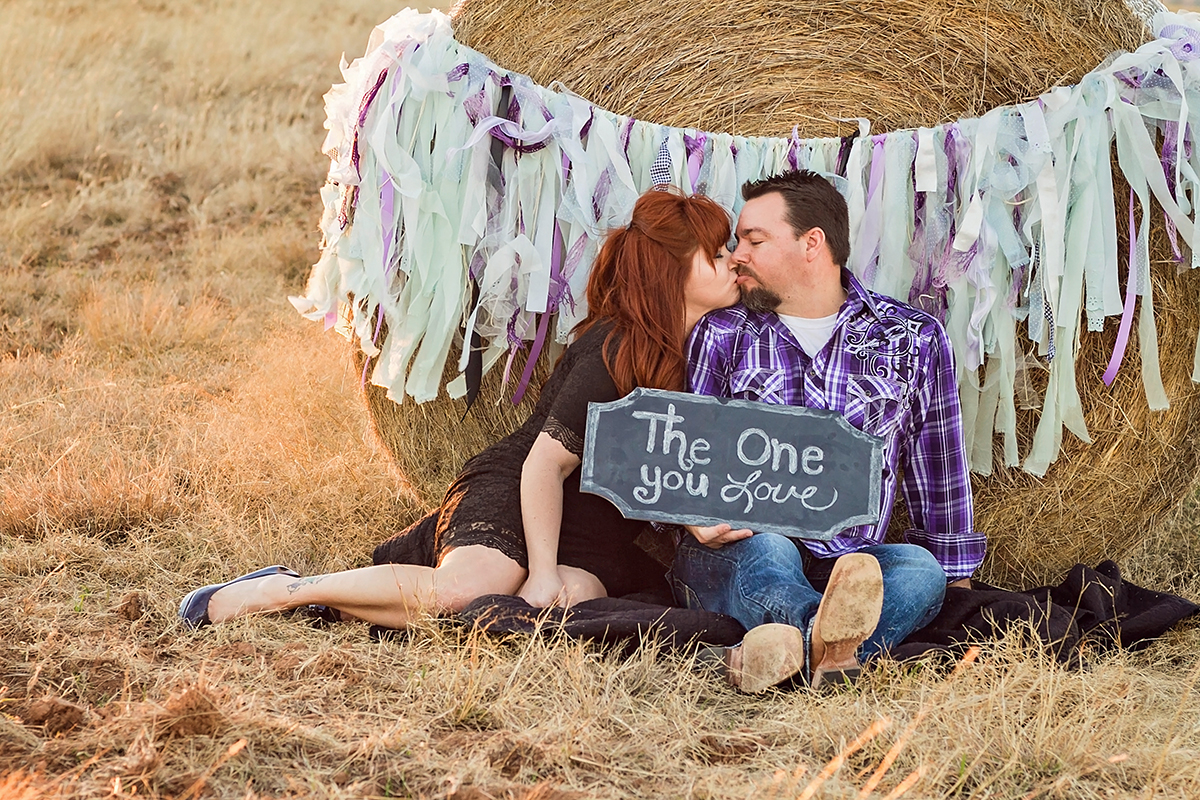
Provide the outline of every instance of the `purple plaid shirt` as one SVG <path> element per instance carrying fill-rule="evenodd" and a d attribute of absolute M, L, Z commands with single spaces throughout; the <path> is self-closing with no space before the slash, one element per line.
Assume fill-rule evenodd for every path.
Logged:
<path fill-rule="evenodd" d="M 839 311 L 832 338 L 814 358 L 808 357 L 785 324 L 774 313 L 756 314 L 739 305 L 709 314 L 697 324 L 689 341 L 689 384 L 693 393 L 831 410 L 843 414 L 854 427 L 885 439 L 880 522 L 846 529 L 828 542 L 803 541 L 817 557 L 833 557 L 883 542 L 899 483 L 914 526 L 905 532 L 905 541 L 925 547 L 934 555 L 951 581 L 971 576 L 984 559 L 986 538 L 973 529 L 972 497 L 952 350 L 942 326 L 931 315 L 867 290 L 845 269 L 842 280 L 849 296 Z"/>

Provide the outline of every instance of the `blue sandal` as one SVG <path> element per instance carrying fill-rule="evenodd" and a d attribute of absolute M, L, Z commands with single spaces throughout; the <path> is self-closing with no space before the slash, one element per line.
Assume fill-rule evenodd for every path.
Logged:
<path fill-rule="evenodd" d="M 212 624 L 208 614 L 208 605 L 211 598 L 218 590 L 238 582 L 279 574 L 299 578 L 299 574 L 282 565 L 273 565 L 238 577 L 224 583 L 208 585 L 192 591 L 183 598 L 180 604 L 178 615 L 186 626 L 196 629 Z"/>

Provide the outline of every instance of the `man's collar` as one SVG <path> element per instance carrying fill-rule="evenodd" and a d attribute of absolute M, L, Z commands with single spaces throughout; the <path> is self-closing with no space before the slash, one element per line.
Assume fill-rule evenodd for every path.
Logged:
<path fill-rule="evenodd" d="M 841 271 L 842 284 L 848 296 L 839 313 L 839 323 L 844 315 L 849 316 L 855 314 L 865 306 L 875 317 L 880 316 L 875 300 L 871 294 L 848 269 L 843 267 Z"/>

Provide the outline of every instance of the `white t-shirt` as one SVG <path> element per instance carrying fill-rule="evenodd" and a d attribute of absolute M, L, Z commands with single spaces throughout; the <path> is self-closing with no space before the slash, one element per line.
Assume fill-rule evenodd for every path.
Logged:
<path fill-rule="evenodd" d="M 814 319 L 778 314 L 779 319 L 788 327 L 809 357 L 814 357 L 825 345 L 831 337 L 839 314 L 835 313 L 826 317 Z"/>

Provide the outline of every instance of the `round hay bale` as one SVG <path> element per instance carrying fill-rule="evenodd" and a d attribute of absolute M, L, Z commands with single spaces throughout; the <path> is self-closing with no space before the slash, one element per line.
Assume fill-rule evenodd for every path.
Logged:
<path fill-rule="evenodd" d="M 455 37 L 502 65 L 546 85 L 555 82 L 614 112 L 665 124 L 748 135 L 788 135 L 796 125 L 802 138 L 849 133 L 857 127 L 836 118 L 866 117 L 876 132 L 938 123 L 1033 98 L 1053 86 L 1075 83 L 1115 51 L 1135 49 L 1149 37 L 1144 23 L 1120 0 L 855 0 L 851 3 L 816 0 L 663 3 L 647 14 L 645 5 L 606 0 L 554 3 L 544 0 L 467 0 L 455 11 Z M 1200 287 L 1192 273 L 1177 274 L 1164 233 L 1158 230 L 1152 246 L 1155 303 L 1164 383 L 1172 404 L 1167 412 L 1150 412 L 1142 387 L 1136 341 L 1131 341 L 1125 364 L 1111 389 L 1099 380 L 1116 339 L 1117 320 L 1111 318 L 1102 332 L 1082 334 L 1077 376 L 1092 446 L 1065 435 L 1060 457 L 1043 479 L 1000 466 L 991 477 L 976 476 L 976 526 L 991 539 L 984 578 L 1014 584 L 1051 578 L 1073 563 L 1117 556 L 1141 540 L 1190 491 L 1200 455 L 1200 395 L 1190 380 L 1196 333 L 1200 322 Z M 465 418 L 463 400 L 396 406 L 373 386 L 366 395 L 376 429 L 422 499 L 434 505 L 463 460 L 516 425 L 528 413 L 532 398 L 516 408 L 499 397 L 500 369 L 487 376 L 480 400 Z M 1021 455 L 1028 450 L 1039 411 L 1020 410 Z"/>
<path fill-rule="evenodd" d="M 837 118 L 866 117 L 876 132 L 936 124 L 1033 98 L 1052 86 L 1076 83 L 1113 51 L 1137 49 L 1149 33 L 1122 0 L 799 0 L 701 1 L 668 0 L 653 7 L 616 0 L 583 0 L 569 4 L 534 0 L 464 0 L 453 17 L 456 38 L 506 68 L 529 75 L 542 86 L 558 80 L 570 90 L 611 111 L 663 124 L 745 135 L 788 136 L 796 125 L 802 138 L 843 134 L 858 128 Z"/>
<path fill-rule="evenodd" d="M 387 398 L 386 390 L 367 381 L 364 385 L 364 392 L 373 428 L 392 457 L 420 502 L 430 508 L 439 504 L 447 488 L 465 461 L 519 426 L 532 412 L 539 393 L 538 389 L 550 373 L 550 359 L 544 356 L 537 365 L 530 383 L 530 389 L 518 405 L 511 402 L 513 386 L 511 381 L 506 391 L 501 391 L 502 369 L 496 368 L 483 377 L 477 402 L 468 411 L 465 399 L 453 400 L 442 394 L 436 400 L 419 404 L 409 400 L 400 405 Z M 352 350 L 357 374 L 363 374 L 364 356 L 356 345 Z M 451 358 L 443 375 L 443 384 L 457 376 L 456 364 Z M 519 377 L 522 366 L 519 359 L 513 369 Z"/>

